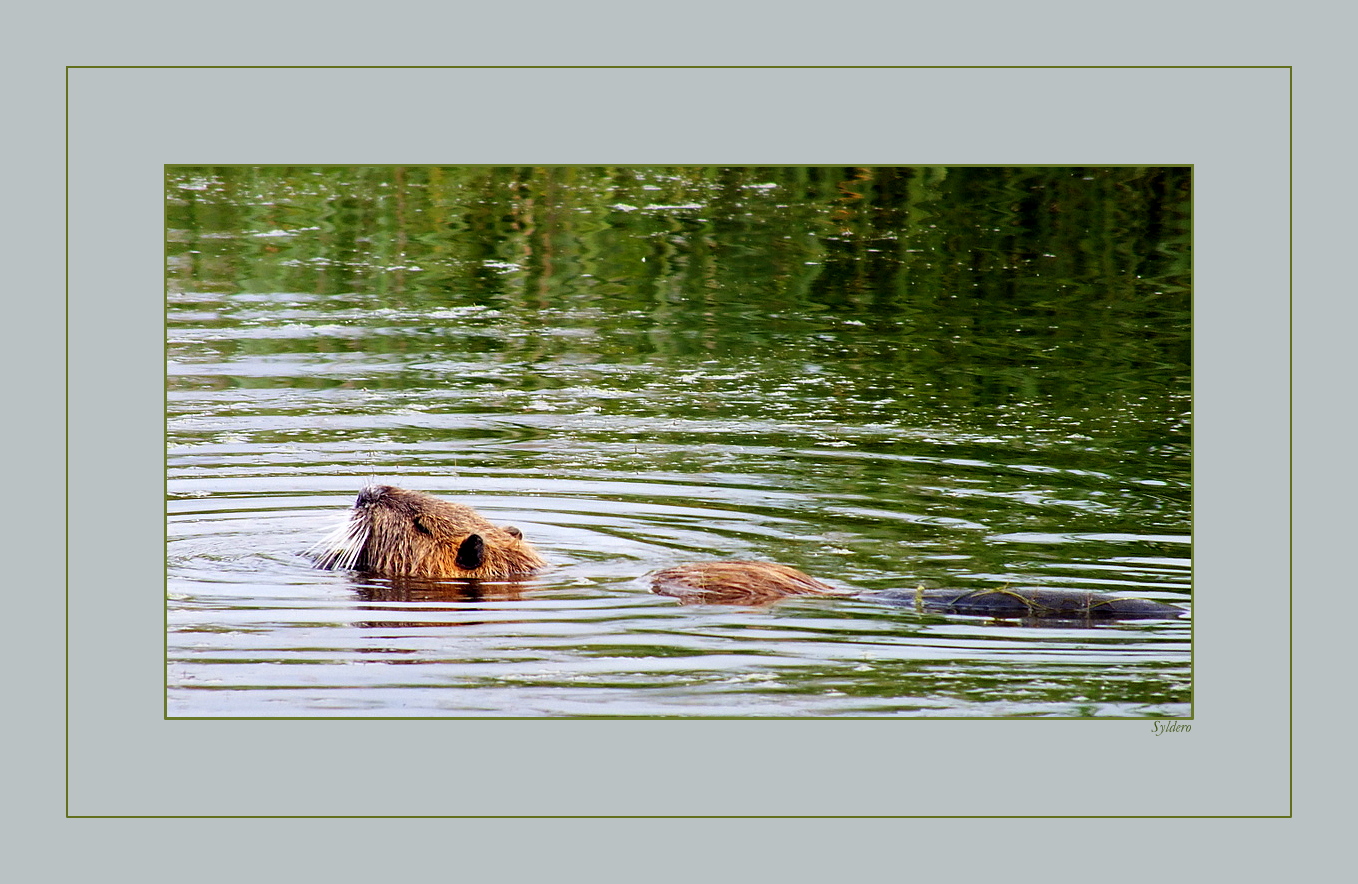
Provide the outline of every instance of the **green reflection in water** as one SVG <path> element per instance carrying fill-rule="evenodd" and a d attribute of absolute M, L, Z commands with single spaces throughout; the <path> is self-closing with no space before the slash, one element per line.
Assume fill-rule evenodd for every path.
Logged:
<path fill-rule="evenodd" d="M 697 376 L 683 412 L 747 417 L 749 400 L 761 408 L 793 382 L 816 386 L 836 419 L 887 405 L 934 420 L 964 412 L 994 418 L 1002 407 L 1038 403 L 1049 419 L 1078 413 L 1082 427 L 1119 425 L 1126 409 L 1159 409 L 1169 427 L 1186 411 L 1189 356 L 1189 175 L 1187 169 L 474 168 L 179 169 L 169 177 L 171 286 L 198 294 L 303 294 L 309 323 L 332 315 L 339 325 L 370 324 L 360 346 L 367 353 L 475 356 L 527 368 L 511 380 L 517 390 L 552 389 L 564 382 L 547 369 L 564 360 L 615 367 L 600 376 L 636 388 L 656 361 L 734 360 L 751 372 L 737 387 L 756 386 L 744 403 L 719 380 Z M 221 341 L 223 351 L 342 353 L 356 348 L 351 335 Z M 289 302 L 274 299 L 224 309 L 220 321 L 286 322 Z M 418 370 L 370 380 L 384 390 L 428 383 Z M 639 400 L 615 397 L 600 406 L 627 411 Z"/>

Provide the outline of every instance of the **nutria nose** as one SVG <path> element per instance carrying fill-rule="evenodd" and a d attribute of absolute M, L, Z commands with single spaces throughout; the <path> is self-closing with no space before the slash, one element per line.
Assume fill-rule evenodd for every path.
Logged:
<path fill-rule="evenodd" d="M 391 490 L 391 486 L 379 485 L 370 485 L 363 488 L 360 492 L 356 501 L 356 506 L 371 506 L 377 503 Z"/>

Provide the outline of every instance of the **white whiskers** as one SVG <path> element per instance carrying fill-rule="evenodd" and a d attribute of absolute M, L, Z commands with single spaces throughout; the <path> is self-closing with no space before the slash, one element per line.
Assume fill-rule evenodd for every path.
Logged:
<path fill-rule="evenodd" d="M 353 570 L 370 533 L 367 521 L 359 518 L 354 514 L 344 522 L 307 550 L 306 554 L 315 559 L 315 567 L 322 569 L 337 570 Z"/>

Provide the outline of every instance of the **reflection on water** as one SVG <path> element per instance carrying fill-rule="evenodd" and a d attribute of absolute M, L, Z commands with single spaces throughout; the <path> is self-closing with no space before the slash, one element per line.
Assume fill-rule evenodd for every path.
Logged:
<path fill-rule="evenodd" d="M 1188 172 L 1180 169 L 174 169 L 168 177 L 169 711 L 171 715 L 299 716 L 666 715 L 1176 716 L 1190 714 L 1190 623 L 1143 621 L 1080 629 L 935 615 L 845 599 L 795 599 L 761 610 L 680 605 L 649 593 L 644 575 L 680 562 L 729 558 L 782 561 L 847 590 L 1027 585 L 1115 591 L 1190 606 Z M 300 553 L 341 521 L 360 486 L 375 480 L 447 496 L 521 529 L 555 567 L 522 586 L 398 586 L 385 579 L 314 570 Z"/>

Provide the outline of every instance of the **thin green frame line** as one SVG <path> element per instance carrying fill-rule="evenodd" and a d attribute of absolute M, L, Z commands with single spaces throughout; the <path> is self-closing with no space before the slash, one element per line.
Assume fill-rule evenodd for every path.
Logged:
<path fill-rule="evenodd" d="M 1289 664 L 1289 732 L 1289 801 L 1286 815 L 845 815 L 841 816 L 667 815 L 378 815 L 71 815 L 71 624 L 71 521 L 68 514 L 71 507 L 71 72 L 80 69 L 1283 69 L 1287 72 L 1287 238 L 1290 259 L 1287 265 L 1287 362 L 1289 434 L 1287 438 L 1287 478 L 1293 479 L 1291 420 L 1293 409 L 1293 277 L 1293 144 L 1294 86 L 1293 65 L 66 65 L 65 70 L 64 158 L 65 176 L 64 262 L 67 273 L 64 287 L 65 391 L 64 470 L 66 511 L 64 519 L 67 566 L 64 597 L 66 645 L 64 659 L 65 712 L 65 809 L 68 819 L 1289 819 L 1293 814 L 1293 692 L 1290 687 L 1294 653 L 1293 630 L 1293 562 L 1294 506 L 1290 492 L 1287 525 L 1289 583 L 1287 587 L 1287 660 Z M 308 717 L 303 720 L 329 721 L 334 719 Z M 394 718 L 398 720 L 418 720 L 422 718 Z M 216 721 L 236 718 L 207 718 Z"/>
<path fill-rule="evenodd" d="M 270 69 L 324 70 L 329 69 L 356 70 L 391 69 L 418 70 L 486 69 L 530 70 L 619 69 L 687 70 L 704 69 L 727 70 L 885 70 L 966 69 L 993 70 L 1036 69 L 1070 70 L 1077 69 L 1141 70 L 1164 69 L 1180 70 L 1237 69 L 1291 69 L 1292 65 L 67 65 L 68 69 Z"/>
<path fill-rule="evenodd" d="M 802 819 L 1097 819 L 1284 819 L 1292 817 L 1288 814 L 1246 815 L 1239 814 L 1210 816 L 1177 814 L 1155 815 L 1127 815 L 1123 816 L 1059 814 L 1037 815 L 999 815 L 977 816 L 950 814 L 926 815 L 859 815 L 851 814 L 829 815 L 742 815 L 720 814 L 709 815 L 603 814 L 577 815 L 514 815 L 498 814 L 476 815 L 427 815 L 405 814 L 365 815 L 303 815 L 263 814 L 258 815 L 154 814 L 124 815 L 102 814 L 81 815 L 67 818 L 78 819 L 517 819 L 771 819 L 779 820 Z"/>
<path fill-rule="evenodd" d="M 1196 622 L 1195 618 L 1189 622 L 1190 659 L 1189 714 L 1182 717 L 1164 718 L 1130 715 L 1066 718 L 1023 715 L 999 716 L 902 716 L 887 714 L 826 715 L 818 716 L 736 715 L 678 715 L 665 713 L 649 715 L 490 716 L 440 715 L 398 716 L 388 715 L 314 715 L 242 716 L 169 715 L 169 681 L 163 695 L 163 720 L 174 721 L 557 721 L 693 720 L 790 721 L 896 720 L 900 718 L 921 721 L 976 721 L 980 720 L 1027 721 L 1160 721 L 1191 722 L 1196 720 L 1195 694 Z M 163 170 L 163 183 L 168 189 L 171 170 L 231 168 L 311 168 L 390 169 L 404 164 L 398 163 L 313 164 L 297 163 L 166 163 Z M 651 168 L 652 164 L 512 164 L 470 163 L 453 165 L 470 168 L 558 167 L 563 168 Z M 1055 163 L 967 163 L 951 166 L 980 168 L 1084 168 L 1083 164 Z M 1191 180 L 1196 167 L 1191 163 L 1122 164 L 1092 164 L 1089 168 L 1188 168 Z M 166 607 L 163 620 L 162 645 L 164 666 L 169 666 L 168 611 Z M 169 500 L 168 455 L 166 451 L 164 462 L 163 490 Z M 1190 226 L 1190 279 L 1193 273 L 1192 230 Z M 722 168 L 723 164 L 695 164 L 692 168 Z M 162 222 L 168 226 L 169 209 L 167 204 L 162 211 Z M 162 242 L 162 261 L 168 261 L 168 243 Z M 762 167 L 764 164 L 730 164 L 734 168 Z M 167 386 L 163 407 L 168 414 L 169 395 Z M 438 164 L 412 163 L 412 167 L 434 167 Z M 165 340 L 165 357 L 168 366 L 169 344 Z M 659 164 L 665 167 L 683 168 L 682 164 Z M 767 164 L 771 167 L 789 166 L 793 164 Z M 169 536 L 167 526 L 164 540 L 168 546 Z M 168 280 L 166 276 L 164 292 L 168 295 Z M 1192 531 L 1190 514 L 1190 560 Z M 912 162 L 911 167 L 929 164 Z M 1190 201 L 1194 198 L 1194 191 L 1190 187 Z M 164 514 L 168 524 L 168 503 Z M 1190 202 L 1190 218 L 1195 208 Z M 165 577 L 168 591 L 168 570 Z"/>
<path fill-rule="evenodd" d="M 1294 171 L 1293 118 L 1294 109 L 1293 90 L 1294 82 L 1293 71 L 1289 65 L 1288 70 L 1288 283 L 1288 318 L 1287 331 L 1288 353 L 1288 434 L 1287 441 L 1288 511 L 1288 551 L 1287 562 L 1288 584 L 1287 628 L 1288 690 L 1288 773 L 1288 817 L 1293 813 L 1294 769 L 1294 692 L 1292 688 L 1294 669 L 1294 631 L 1293 592 L 1294 577 L 1293 524 L 1294 510 L 1293 489 L 1293 411 L 1294 405 L 1293 382 L 1294 341 L 1293 312 L 1293 211 L 1294 192 L 1293 179 Z"/>

